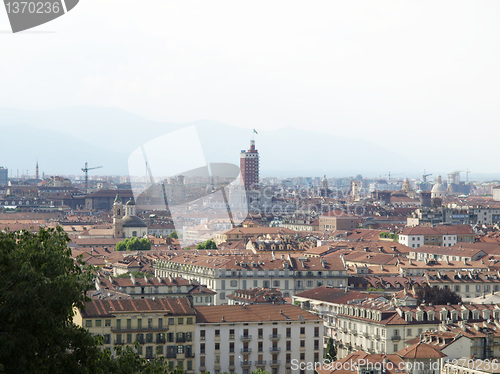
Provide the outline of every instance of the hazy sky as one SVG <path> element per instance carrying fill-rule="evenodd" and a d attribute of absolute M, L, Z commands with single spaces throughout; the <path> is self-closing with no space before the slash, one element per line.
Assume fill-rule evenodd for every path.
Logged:
<path fill-rule="evenodd" d="M 441 158 L 459 159 L 462 169 L 496 172 L 498 158 L 500 79 L 500 3 L 496 1 L 333 1 L 256 1 L 80 0 L 80 4 L 65 16 L 25 33 L 11 34 L 5 10 L 0 12 L 0 106 L 27 109 L 57 108 L 80 105 L 119 107 L 155 120 L 178 122 L 207 119 L 242 127 L 268 129 L 289 126 L 372 140 L 418 159 L 420 153 L 434 153 Z"/>

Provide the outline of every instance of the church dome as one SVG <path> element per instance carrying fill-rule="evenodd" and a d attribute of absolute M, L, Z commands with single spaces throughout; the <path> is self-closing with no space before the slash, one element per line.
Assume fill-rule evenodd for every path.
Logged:
<path fill-rule="evenodd" d="M 122 219 L 122 226 L 125 227 L 147 227 L 147 224 L 137 216 L 124 216 Z"/>
<path fill-rule="evenodd" d="M 431 193 L 433 198 L 436 197 L 442 197 L 446 195 L 447 191 L 446 187 L 442 184 L 442 180 L 440 174 L 437 178 L 436 184 L 432 187 Z"/>

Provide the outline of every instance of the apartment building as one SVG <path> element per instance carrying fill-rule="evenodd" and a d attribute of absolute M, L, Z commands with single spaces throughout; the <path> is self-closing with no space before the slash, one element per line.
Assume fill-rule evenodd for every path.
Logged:
<path fill-rule="evenodd" d="M 383 298 L 373 298 L 365 297 L 361 299 L 352 299 L 340 305 L 333 305 L 331 310 L 325 311 L 325 302 L 320 308 L 314 299 L 309 300 L 309 307 L 318 313 L 324 315 L 325 326 L 337 343 L 338 357 L 342 358 L 355 351 L 362 350 L 369 353 L 378 354 L 384 353 L 391 354 L 396 352 L 410 344 L 412 340 L 429 330 L 438 328 L 443 323 L 463 321 L 465 323 L 480 324 L 491 319 L 499 320 L 500 316 L 500 305 L 423 305 L 417 306 L 415 299 L 408 297 L 402 299 L 389 301 Z"/>
<path fill-rule="evenodd" d="M 500 222 L 500 208 L 497 203 L 485 206 L 481 205 L 470 206 L 466 205 L 462 206 L 455 204 L 451 204 L 447 207 L 416 209 L 407 219 L 407 224 L 410 226 L 416 226 L 424 224 L 429 224 L 433 225 L 442 223 L 459 224 L 467 224 L 471 225 L 480 224 L 494 224 Z"/>
<path fill-rule="evenodd" d="M 426 245 L 450 247 L 459 243 L 473 243 L 475 233 L 469 225 L 439 225 L 433 227 L 423 226 L 405 227 L 399 235 L 399 243 L 412 248 L 417 248 Z"/>
<path fill-rule="evenodd" d="M 460 295 L 464 301 L 482 296 L 488 294 L 500 291 L 500 272 L 496 271 L 489 271 L 457 270 L 455 271 L 429 271 L 424 275 L 426 283 L 427 283 L 432 287 L 437 287 L 443 289 L 448 288 Z"/>
<path fill-rule="evenodd" d="M 449 247 L 443 247 L 424 245 L 411 250 L 408 255 L 409 258 L 421 261 L 431 260 L 448 261 L 448 262 L 455 261 L 477 261 L 488 254 L 480 248 L 464 247 L 460 244 Z"/>
<path fill-rule="evenodd" d="M 345 213 L 345 212 L 337 210 L 333 210 L 322 214 L 319 218 L 319 230 L 324 232 L 325 231 L 348 230 L 352 230 L 356 229 L 361 220 L 359 217 Z"/>
<path fill-rule="evenodd" d="M 95 280 L 95 288 L 102 293 L 111 292 L 118 292 L 129 296 L 134 299 L 154 298 L 175 297 L 188 297 L 192 305 L 209 305 L 214 304 L 215 292 L 190 280 L 182 278 L 171 278 L 167 277 L 163 278 L 156 277 L 152 278 L 144 277 L 135 277 L 131 272 L 128 278 L 97 277 Z"/>
<path fill-rule="evenodd" d="M 155 275 L 159 277 L 181 277 L 190 280 L 194 280 L 216 292 L 215 305 L 227 304 L 226 296 L 237 290 L 253 288 L 279 288 L 282 293 L 283 297 L 289 297 L 298 292 L 324 285 L 328 285 L 336 287 L 346 287 L 348 283 L 347 271 L 341 259 L 333 256 L 326 259 L 317 257 L 303 257 L 299 255 L 283 254 L 277 256 L 273 254 L 265 255 L 236 255 L 232 254 L 213 256 L 209 254 L 185 253 L 173 255 L 165 254 L 154 263 Z"/>
<path fill-rule="evenodd" d="M 322 362 L 323 350 L 323 326 L 321 318 L 298 307 L 289 304 L 279 305 L 270 304 L 266 305 L 259 305 L 236 305 L 204 306 L 196 307 L 196 329 L 195 338 L 197 346 L 196 364 L 195 369 L 201 373 L 233 373 L 247 374 L 259 369 L 265 370 L 273 374 L 292 374 L 292 358 L 304 362 Z M 315 370 L 306 370 L 305 374 L 313 374 Z"/>
<path fill-rule="evenodd" d="M 214 239 L 217 245 L 218 245 L 224 242 L 237 241 L 242 241 L 245 243 L 252 239 L 255 240 L 260 237 L 260 238 L 264 237 L 269 236 L 270 238 L 278 235 L 294 235 L 298 232 L 282 227 L 237 227 L 216 235 Z"/>
<path fill-rule="evenodd" d="M 181 297 L 177 298 L 126 299 L 114 300 L 93 300 L 86 303 L 84 309 L 75 311 L 74 323 L 88 329 L 92 334 L 104 336 L 103 348 L 114 352 L 115 348 L 128 345 L 132 346 L 135 342 L 139 343 L 137 350 L 140 357 L 149 358 L 163 357 L 173 368 L 180 364 L 187 373 L 195 373 L 194 356 L 196 312 L 191 306 L 187 298 Z"/>

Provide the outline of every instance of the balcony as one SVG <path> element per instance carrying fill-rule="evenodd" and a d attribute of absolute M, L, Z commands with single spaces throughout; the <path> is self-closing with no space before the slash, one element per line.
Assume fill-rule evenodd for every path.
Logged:
<path fill-rule="evenodd" d="M 176 337 L 176 342 L 178 343 L 182 343 L 186 342 L 186 338 L 184 337 Z"/>
<path fill-rule="evenodd" d="M 278 352 L 278 354 L 281 350 L 281 348 L 277 346 L 272 346 L 274 347 L 270 347 L 269 351 L 272 353 L 275 352 L 275 353 Z"/>
<path fill-rule="evenodd" d="M 121 340 L 118 341 L 117 339 L 115 342 L 114 340 L 114 345 L 121 345 L 125 344 L 125 341 Z"/>
<path fill-rule="evenodd" d="M 279 366 L 281 363 L 281 361 L 279 360 L 274 360 L 270 361 L 270 363 L 271 367 Z"/>
<path fill-rule="evenodd" d="M 177 356 L 176 352 L 167 352 L 165 356 L 167 358 L 176 358 L 176 354 Z"/>
<path fill-rule="evenodd" d="M 250 353 L 252 352 L 252 348 L 246 347 L 242 348 L 240 350 L 241 353 Z"/>
<path fill-rule="evenodd" d="M 240 364 L 241 367 L 247 367 L 247 368 L 251 366 L 251 361 L 241 361 Z"/>
<path fill-rule="evenodd" d="M 265 366 L 266 364 L 266 360 L 263 360 L 259 361 L 255 361 L 255 366 L 259 367 L 260 366 Z"/>
<path fill-rule="evenodd" d="M 401 336 L 397 335 L 393 336 L 391 338 L 392 341 L 399 341 L 401 340 Z"/>
<path fill-rule="evenodd" d="M 280 339 L 281 337 L 281 335 L 279 334 L 271 334 L 269 337 L 270 340 L 272 341 L 276 341 Z"/>
<path fill-rule="evenodd" d="M 240 338 L 243 341 L 250 341 L 252 339 L 252 335 L 241 335 Z"/>
<path fill-rule="evenodd" d="M 111 332 L 116 333 L 127 333 L 148 332 L 165 332 L 169 330 L 168 326 L 164 326 L 162 327 L 146 327 L 126 328 L 111 328 Z"/>

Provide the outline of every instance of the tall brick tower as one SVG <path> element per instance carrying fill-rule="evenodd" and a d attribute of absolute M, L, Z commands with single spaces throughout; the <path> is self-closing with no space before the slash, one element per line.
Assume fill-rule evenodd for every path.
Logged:
<path fill-rule="evenodd" d="M 257 188 L 259 183 L 259 154 L 255 147 L 255 140 L 251 140 L 250 145 L 250 149 L 246 151 L 242 150 L 240 154 L 240 169 L 245 189 L 247 190 Z"/>

